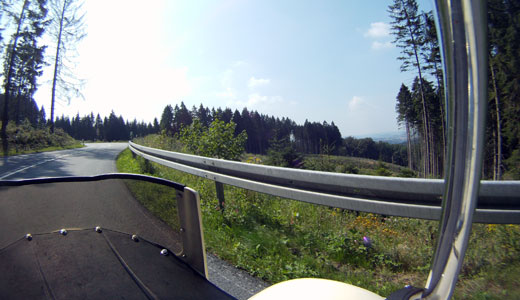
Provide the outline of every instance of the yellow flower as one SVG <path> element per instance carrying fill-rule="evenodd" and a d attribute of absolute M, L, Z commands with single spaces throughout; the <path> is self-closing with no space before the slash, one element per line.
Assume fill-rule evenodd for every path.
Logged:
<path fill-rule="evenodd" d="M 487 224 L 486 227 L 489 233 L 490 232 L 495 232 L 497 227 L 497 225 L 495 224 Z"/>

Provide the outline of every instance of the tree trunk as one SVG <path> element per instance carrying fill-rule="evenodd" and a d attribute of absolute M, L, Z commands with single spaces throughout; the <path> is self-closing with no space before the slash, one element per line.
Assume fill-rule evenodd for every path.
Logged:
<path fill-rule="evenodd" d="M 14 69 L 14 64 L 16 55 L 16 51 L 18 40 L 20 36 L 20 32 L 23 21 L 26 8 L 28 4 L 28 0 L 25 0 L 21 11 L 17 26 L 17 29 L 14 38 L 13 44 L 9 58 L 9 62 L 4 91 L 4 109 L 2 121 L 1 135 L 2 139 L 2 144 L 4 155 L 7 156 L 8 152 L 7 128 L 8 120 L 8 110 L 9 106 L 8 106 L 10 95 L 10 91 L 12 82 L 12 78 Z"/>
<path fill-rule="evenodd" d="M 16 106 L 14 120 L 16 125 L 19 125 L 20 121 L 20 110 L 22 94 L 19 86 L 17 93 L 16 102 Z"/>
<path fill-rule="evenodd" d="M 437 71 L 437 64 L 434 60 L 434 68 L 436 71 L 437 88 L 440 108 L 441 112 L 441 123 L 442 137 L 441 141 L 442 145 L 442 158 L 441 162 L 440 162 L 444 168 L 444 162 L 446 155 L 446 142 L 445 121 L 445 111 L 444 104 L 445 106 L 445 101 L 443 101 L 443 94 L 441 91 L 442 82 L 441 77 Z M 443 175 L 441 171 L 439 175 Z"/>
<path fill-rule="evenodd" d="M 51 115 L 50 119 L 51 125 L 51 132 L 54 133 L 54 118 L 55 102 L 55 98 L 56 84 L 59 64 L 60 58 L 60 51 L 62 39 L 62 34 L 64 17 L 67 0 L 64 0 L 64 1 L 61 13 L 60 24 L 58 36 L 57 46 L 55 60 L 53 79 L 52 87 L 51 102 Z"/>
<path fill-rule="evenodd" d="M 445 102 L 441 100 L 444 98 L 440 95 L 439 94 L 439 99 L 441 99 L 440 104 L 441 114 L 442 118 L 441 119 L 442 139 L 442 161 L 443 170 L 441 174 L 439 175 L 443 175 L 444 171 L 444 164 L 446 157 L 446 150 L 447 152 L 446 145 L 446 141 L 445 122 L 445 110 L 444 108 Z"/>
<path fill-rule="evenodd" d="M 423 113 L 422 111 L 423 123 L 423 134 L 425 142 L 424 149 L 425 147 L 424 160 L 424 172 L 425 176 L 430 173 L 430 154 L 429 131 L 429 123 L 425 100 L 424 90 L 423 85 L 423 80 L 421 68 L 417 47 L 417 43 L 414 35 L 412 29 L 408 12 L 404 9 L 405 16 L 407 20 L 408 29 L 412 44 L 418 72 L 419 79 L 419 83 Z M 403 1 L 402 2 L 403 7 L 406 7 Z"/>
<path fill-rule="evenodd" d="M 409 122 L 406 121 L 406 125 L 407 143 L 407 148 L 408 164 L 408 168 L 411 170 L 413 170 L 412 156 L 412 148 L 410 132 L 410 127 Z"/>
<path fill-rule="evenodd" d="M 420 171 L 421 157 L 421 151 L 422 153 L 421 145 L 422 144 L 418 143 L 420 136 L 419 137 L 417 133 L 414 129 L 413 138 L 414 142 L 413 145 L 414 153 L 413 153 L 415 158 L 414 159 L 416 166 L 415 164 L 415 169 L 419 171 Z"/>
<path fill-rule="evenodd" d="M 493 150 L 493 180 L 496 180 L 498 162 L 497 161 L 497 146 L 496 131 L 494 130 L 492 130 L 492 134 Z"/>
<path fill-rule="evenodd" d="M 502 152 L 501 121 L 501 117 L 500 112 L 498 90 L 497 88 L 495 74 L 493 66 L 490 61 L 490 67 L 493 87 L 495 95 L 494 99 L 495 101 L 496 125 L 496 132 L 495 137 L 496 141 L 495 146 L 494 170 L 493 179 L 496 180 L 500 180 L 502 176 Z"/>
<path fill-rule="evenodd" d="M 436 160 L 436 153 L 434 145 L 434 136 L 433 131 L 431 127 L 431 123 L 429 123 L 429 129 L 428 127 L 429 137 L 429 142 L 432 146 L 430 150 L 430 158 L 429 156 L 430 162 L 430 174 L 434 175 L 435 176 L 437 175 Z"/>
<path fill-rule="evenodd" d="M 430 129 L 429 131 L 430 124 L 426 107 L 423 85 L 422 80 L 422 75 L 419 67 L 418 66 L 419 72 L 419 78 L 420 84 L 419 82 L 423 112 L 423 134 L 425 137 L 425 148 L 424 159 L 425 173 L 425 177 L 431 173 L 430 166 L 430 162 L 431 156 L 430 158 L 431 147 L 429 138 L 430 134 Z M 417 63 L 419 63 L 417 52 L 415 55 L 416 57 Z"/>

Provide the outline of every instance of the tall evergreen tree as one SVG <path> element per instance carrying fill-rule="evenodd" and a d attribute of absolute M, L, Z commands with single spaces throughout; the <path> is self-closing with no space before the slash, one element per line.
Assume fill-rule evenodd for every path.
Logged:
<path fill-rule="evenodd" d="M 168 135 L 172 135 L 173 125 L 173 109 L 171 105 L 167 105 L 164 109 L 161 117 L 160 126 L 160 130 L 164 132 L 164 133 Z"/>
<path fill-rule="evenodd" d="M 489 87 L 487 135 L 487 159 L 484 164 L 484 169 L 488 170 L 487 175 L 491 178 L 498 180 L 502 178 L 504 172 L 509 171 L 514 173 L 514 169 L 520 167 L 516 162 L 520 161 L 520 82 L 520 6 L 517 1 L 505 0 L 489 0 L 488 5 L 488 27 L 489 53 L 488 57 L 489 65 Z"/>
<path fill-rule="evenodd" d="M 104 137 L 103 122 L 99 114 L 99 112 L 96 117 L 95 124 L 96 139 L 99 140 L 104 140 Z"/>
<path fill-rule="evenodd" d="M 174 133 L 178 133 L 182 127 L 184 127 L 189 126 L 192 122 L 192 116 L 188 109 L 187 109 L 185 105 L 181 100 L 180 108 L 177 104 L 173 110 L 173 131 Z"/>
<path fill-rule="evenodd" d="M 425 40 L 422 53 L 423 59 L 426 62 L 425 67 L 436 80 L 436 90 L 438 102 L 433 105 L 441 110 L 439 115 L 432 113 L 431 115 L 440 118 L 439 122 L 441 133 L 442 150 L 440 154 L 442 157 L 442 165 L 446 154 L 446 137 L 445 102 L 443 80 L 443 74 L 440 50 L 435 23 L 432 10 L 426 13 L 423 13 L 424 25 L 424 31 L 423 35 Z"/>
<path fill-rule="evenodd" d="M 199 110 L 196 110 L 194 114 L 196 118 L 200 121 L 201 125 L 208 128 L 212 120 L 211 119 L 210 113 L 209 109 L 206 109 L 201 103 L 198 109 Z"/>
<path fill-rule="evenodd" d="M 407 71 L 412 68 L 416 70 L 419 78 L 419 87 L 421 103 L 422 127 L 422 136 L 424 144 L 424 153 L 423 157 L 424 167 L 424 172 L 425 176 L 431 174 L 431 163 L 432 159 L 431 152 L 431 142 L 432 138 L 430 129 L 429 114 L 427 107 L 426 99 L 423 87 L 423 69 L 420 52 L 423 47 L 425 42 L 423 32 L 423 24 L 418 10 L 418 6 L 415 0 L 394 0 L 393 5 L 390 5 L 388 11 L 393 20 L 391 28 L 395 38 L 394 42 L 401 50 L 402 56 L 397 58 L 402 61 L 401 71 Z"/>
<path fill-rule="evenodd" d="M 153 122 L 153 126 L 152 133 L 156 134 L 160 132 L 160 126 L 158 121 L 157 118 L 154 118 Z"/>
<path fill-rule="evenodd" d="M 415 118 L 415 112 L 414 110 L 412 96 L 407 86 L 402 84 L 399 92 L 397 96 L 397 102 L 396 106 L 397 118 L 399 124 L 404 124 L 406 130 L 407 142 L 407 146 L 408 168 L 413 170 L 412 147 L 412 131 L 414 128 L 413 122 Z"/>
<path fill-rule="evenodd" d="M 8 150 L 7 131 L 7 126 L 9 119 L 9 105 L 12 96 L 17 93 L 30 94 L 31 98 L 36 88 L 36 79 L 41 73 L 41 65 L 43 62 L 43 51 L 46 49 L 37 45 L 37 41 L 43 34 L 46 23 L 45 19 L 47 12 L 45 5 L 47 0 L 23 0 L 14 3 L 7 12 L 11 20 L 11 24 L 16 26 L 4 58 L 4 70 L 6 70 L 4 78 L 4 104 L 1 133 L 3 150 L 6 154 Z"/>

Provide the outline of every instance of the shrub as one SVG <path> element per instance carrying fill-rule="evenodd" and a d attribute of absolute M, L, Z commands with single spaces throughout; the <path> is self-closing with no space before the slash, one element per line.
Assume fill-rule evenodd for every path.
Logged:
<path fill-rule="evenodd" d="M 199 120 L 195 119 L 193 123 L 188 127 L 183 127 L 178 135 L 179 140 L 184 144 L 187 151 L 194 154 L 204 156 L 232 160 L 238 160 L 244 151 L 247 138 L 247 134 L 245 130 L 236 136 L 234 135 L 236 124 L 231 121 L 228 123 L 215 119 L 208 128 L 202 125 Z"/>

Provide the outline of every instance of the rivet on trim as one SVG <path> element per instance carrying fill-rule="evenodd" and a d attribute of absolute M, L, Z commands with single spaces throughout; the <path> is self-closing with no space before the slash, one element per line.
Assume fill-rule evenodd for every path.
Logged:
<path fill-rule="evenodd" d="M 131 236 L 131 238 L 134 242 L 138 242 L 139 240 L 138 236 L 134 234 L 134 235 Z"/>
<path fill-rule="evenodd" d="M 65 229 L 61 229 L 59 232 L 60 234 L 65 236 L 66 234 L 67 236 L 68 231 Z"/>
<path fill-rule="evenodd" d="M 33 240 L 32 239 L 32 235 L 29 233 L 25 235 L 25 239 L 27 239 L 29 241 Z"/>
<path fill-rule="evenodd" d="M 168 255 L 168 250 L 166 249 L 162 249 L 160 253 L 161 255 L 166 256 Z"/>
<path fill-rule="evenodd" d="M 101 233 L 102 231 L 102 230 L 100 226 L 96 226 L 98 227 L 95 227 L 95 231 L 98 233 Z"/>

